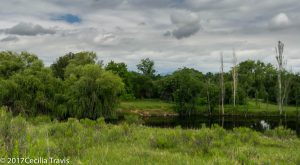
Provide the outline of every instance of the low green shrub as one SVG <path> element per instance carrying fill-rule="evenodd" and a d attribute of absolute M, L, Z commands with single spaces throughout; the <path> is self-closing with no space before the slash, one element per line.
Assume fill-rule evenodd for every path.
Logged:
<path fill-rule="evenodd" d="M 280 126 L 274 129 L 265 131 L 264 134 L 269 137 L 272 137 L 282 139 L 288 139 L 295 138 L 297 137 L 295 132 L 290 129 L 286 128 L 282 127 L 284 126 Z"/>
<path fill-rule="evenodd" d="M 234 128 L 233 131 L 233 136 L 234 134 L 233 138 L 240 141 L 242 144 L 247 143 L 256 145 L 260 143 L 259 134 L 258 132 L 254 131 L 249 128 L 241 127 L 237 127 L 239 128 Z"/>
<path fill-rule="evenodd" d="M 35 125 L 44 124 L 52 123 L 51 122 L 51 118 L 49 116 L 43 115 L 39 115 L 41 116 L 34 117 L 29 120 L 30 122 L 31 123 Z"/>
<path fill-rule="evenodd" d="M 178 139 L 176 139 L 176 137 L 172 135 L 168 134 L 158 134 L 154 135 L 151 135 L 150 138 L 149 143 L 150 141 L 150 146 L 154 148 L 165 149 L 175 148 L 176 147 L 178 143 Z"/>
<path fill-rule="evenodd" d="M 132 101 L 136 100 L 136 97 L 132 94 L 122 94 L 120 97 L 121 100 L 124 101 Z"/>
<path fill-rule="evenodd" d="M 204 153 L 209 153 L 210 148 L 212 147 L 213 141 L 215 138 L 215 136 L 214 131 L 208 128 L 203 128 L 198 131 L 197 132 L 192 138 L 192 143 L 194 148 L 195 147 L 198 151 L 199 149 Z"/>
<path fill-rule="evenodd" d="M 143 123 L 143 120 L 139 117 L 141 116 L 135 115 L 125 115 L 124 118 L 126 123 L 131 124 L 135 124 L 139 125 Z"/>

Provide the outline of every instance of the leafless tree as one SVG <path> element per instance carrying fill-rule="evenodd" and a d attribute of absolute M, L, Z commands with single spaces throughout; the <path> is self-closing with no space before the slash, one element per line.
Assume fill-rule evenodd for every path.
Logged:
<path fill-rule="evenodd" d="M 210 116 L 211 114 L 211 109 L 210 96 L 210 78 L 208 78 L 207 83 L 207 95 L 208 109 Z"/>
<path fill-rule="evenodd" d="M 284 55 L 283 57 L 284 44 L 280 41 L 278 41 L 278 43 L 277 47 L 275 47 L 276 54 L 276 58 L 278 65 L 278 107 L 280 114 L 281 116 L 282 114 L 283 108 L 283 104 L 284 100 L 282 88 L 282 77 L 284 69 Z"/>
<path fill-rule="evenodd" d="M 223 54 L 221 51 L 220 58 L 221 65 L 220 70 L 220 80 L 221 96 L 221 107 L 222 115 L 224 115 L 224 102 L 225 94 L 224 79 L 224 67 L 223 58 Z"/>
<path fill-rule="evenodd" d="M 238 78 L 237 65 L 237 59 L 236 54 L 234 49 L 233 51 L 233 67 L 232 71 L 233 83 L 233 104 L 234 108 L 236 105 L 236 101 L 237 85 Z"/>

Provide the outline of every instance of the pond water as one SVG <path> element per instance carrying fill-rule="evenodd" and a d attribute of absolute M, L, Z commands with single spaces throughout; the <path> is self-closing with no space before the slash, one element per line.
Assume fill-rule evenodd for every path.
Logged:
<path fill-rule="evenodd" d="M 297 132 L 298 137 L 300 137 L 300 119 L 296 117 L 292 118 L 292 117 L 285 118 L 275 117 L 254 117 L 232 116 L 226 116 L 222 117 L 216 116 L 203 116 L 183 117 L 179 117 L 175 116 L 173 117 L 143 117 L 144 125 L 154 127 L 173 127 L 180 126 L 183 128 L 201 128 L 204 123 L 206 127 L 210 127 L 215 124 L 219 125 L 226 129 L 232 129 L 236 127 L 246 127 L 262 132 L 266 130 L 275 128 L 279 126 L 283 126 L 289 128 Z"/>

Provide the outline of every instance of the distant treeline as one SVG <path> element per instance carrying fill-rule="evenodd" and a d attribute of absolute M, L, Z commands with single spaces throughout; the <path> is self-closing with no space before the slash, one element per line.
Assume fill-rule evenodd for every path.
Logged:
<path fill-rule="evenodd" d="M 168 75 L 163 76 L 156 73 L 153 61 L 148 58 L 141 60 L 137 66 L 138 72 L 128 71 L 126 63 L 118 63 L 111 61 L 105 65 L 97 59 L 95 52 L 89 52 L 69 53 L 59 58 L 49 67 L 45 67 L 42 61 L 35 55 L 26 52 L 18 53 L 7 51 L 0 52 L 0 53 L 0 105 L 5 107 L 15 114 L 24 114 L 30 116 L 35 116 L 41 114 L 45 114 L 60 119 L 65 119 L 69 117 L 97 119 L 99 117 L 110 117 L 115 115 L 115 110 L 120 100 L 147 99 L 145 98 L 159 99 L 176 103 L 175 110 L 182 115 L 190 115 L 197 111 L 197 107 L 202 106 L 207 106 L 210 112 L 218 110 L 221 98 L 220 73 L 203 73 L 192 68 L 181 68 Z M 278 83 L 277 70 L 273 65 L 264 63 L 260 61 L 247 60 L 238 64 L 235 69 L 237 70 L 237 75 L 236 104 L 247 104 L 248 99 L 254 99 L 258 102 L 276 103 L 278 94 Z M 283 79 L 285 105 L 298 105 L 300 89 L 300 75 L 285 71 L 282 75 Z M 233 83 L 232 70 L 224 74 L 225 95 L 224 100 L 225 104 L 232 104 L 233 100 Z"/>

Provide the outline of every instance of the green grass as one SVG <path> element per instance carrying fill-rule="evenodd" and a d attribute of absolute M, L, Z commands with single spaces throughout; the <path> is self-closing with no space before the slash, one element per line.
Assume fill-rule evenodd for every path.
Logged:
<path fill-rule="evenodd" d="M 113 164 L 130 164 L 128 165 L 137 164 L 201 164 L 300 164 L 300 139 L 296 137 L 295 132 L 280 127 L 276 129 L 261 133 L 253 131 L 247 128 L 236 128 L 232 131 L 228 131 L 216 125 L 212 128 L 190 129 L 185 130 L 180 128 L 171 129 L 161 128 L 153 128 L 137 125 L 130 125 L 125 123 L 118 125 L 105 124 L 102 119 L 95 121 L 70 119 L 66 122 L 51 122 L 45 117 L 40 117 L 34 118 L 28 121 L 21 117 L 12 118 L 5 113 L 1 113 L 0 120 L 0 157 L 25 157 L 36 158 L 40 157 L 45 158 L 50 157 L 70 160 L 71 164 Z"/>
<path fill-rule="evenodd" d="M 153 116 L 158 115 L 172 115 L 177 114 L 173 111 L 173 107 L 174 105 L 175 104 L 166 102 L 159 100 L 151 100 L 147 99 L 149 100 L 143 100 L 125 101 L 121 102 L 120 107 L 119 105 L 118 111 L 119 113 L 126 114 L 131 113 L 138 114 L 146 116 L 149 115 Z"/>
<path fill-rule="evenodd" d="M 173 110 L 175 105 L 174 103 L 161 101 L 162 100 L 136 100 L 132 101 L 122 101 L 117 111 L 122 114 L 128 114 L 132 113 L 146 116 L 149 115 L 155 116 L 174 115 L 178 114 Z M 246 114 L 250 116 L 279 116 L 278 105 L 274 104 L 270 104 L 258 102 L 258 105 L 254 100 L 250 100 L 247 105 L 239 105 L 234 109 L 232 105 L 225 105 L 225 115 L 244 115 Z M 284 106 L 284 112 L 288 116 L 298 116 L 300 113 L 300 107 L 298 111 L 295 106 Z M 207 113 L 207 106 L 198 106 L 198 114 L 202 115 Z M 219 108 L 218 106 L 213 109 L 213 115 L 219 115 Z"/>

